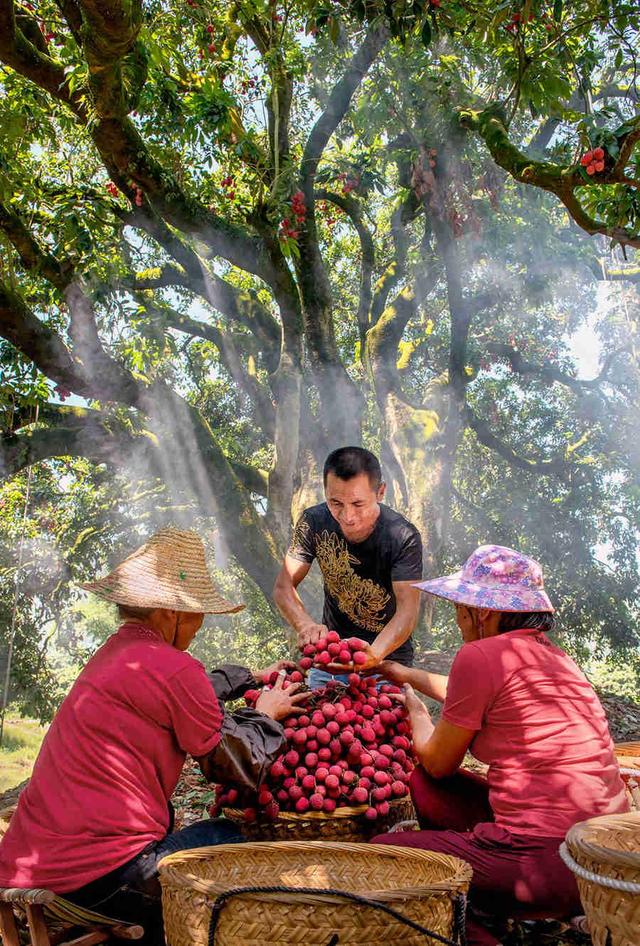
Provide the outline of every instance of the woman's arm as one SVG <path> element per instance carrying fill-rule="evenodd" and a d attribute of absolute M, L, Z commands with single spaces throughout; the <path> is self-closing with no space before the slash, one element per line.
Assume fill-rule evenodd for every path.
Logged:
<path fill-rule="evenodd" d="M 206 673 L 219 701 L 223 703 L 229 701 L 241 698 L 247 690 L 255 688 L 259 685 L 252 672 L 247 668 L 235 665 L 224 665 Z"/>
<path fill-rule="evenodd" d="M 261 670 L 252 671 L 245 667 L 225 664 L 211 671 L 207 675 L 220 702 L 227 702 L 241 698 L 247 690 L 263 686 L 273 673 L 283 669 L 292 670 L 297 666 L 294 662 L 287 660 L 281 660 Z"/>
<path fill-rule="evenodd" d="M 284 671 L 272 689 L 262 693 L 258 699 L 255 709 L 244 708 L 232 714 L 224 712 L 220 732 L 220 740 L 208 754 L 196 759 L 203 773 L 209 782 L 228 782 L 240 787 L 254 789 L 263 781 L 271 765 L 284 749 L 286 742 L 283 728 L 278 720 L 301 711 L 298 704 L 308 700 L 308 692 L 299 690 L 299 686 L 295 684 L 287 689 L 283 689 Z"/>
<path fill-rule="evenodd" d="M 264 714 L 251 709 L 244 709 L 232 714 L 224 713 L 221 729 L 221 738 L 215 748 L 205 756 L 196 759 L 202 772 L 209 782 L 231 783 L 235 786 L 251 789 L 257 788 L 263 781 L 271 765 L 284 749 L 286 743 L 283 728 L 279 723 Z"/>
<path fill-rule="evenodd" d="M 428 710 L 410 685 L 405 685 L 405 694 L 397 698 L 404 702 L 408 713 L 412 730 L 414 747 L 419 762 L 432 777 L 441 778 L 452 774 L 458 769 L 471 742 L 475 735 L 475 731 L 462 728 L 441 719 L 434 725 Z"/>
<path fill-rule="evenodd" d="M 401 686 L 405 684 L 411 685 L 414 689 L 439 702 L 444 702 L 446 694 L 449 677 L 445 675 L 405 666 L 395 662 L 384 660 L 375 668 L 374 672 L 381 675 L 391 682 Z"/>

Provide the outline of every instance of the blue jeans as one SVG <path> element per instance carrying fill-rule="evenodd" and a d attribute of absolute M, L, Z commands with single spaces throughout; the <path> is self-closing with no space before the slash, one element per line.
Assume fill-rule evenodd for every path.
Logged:
<path fill-rule="evenodd" d="M 333 674 L 316 667 L 312 667 L 309 672 L 308 677 L 308 686 L 313 690 L 318 689 L 324 686 L 332 680 L 336 681 L 343 684 L 348 685 L 348 674 Z M 376 687 L 378 691 L 385 681 L 382 677 L 376 677 L 377 681 Z"/>
<path fill-rule="evenodd" d="M 237 827 L 233 822 L 222 819 L 209 819 L 197 822 L 182 830 L 167 834 L 163 839 L 150 843 L 125 864 L 73 892 L 60 895 L 72 902 L 127 924 L 139 924 L 144 927 L 145 935 L 138 943 L 150 946 L 162 946 L 164 939 L 161 900 L 161 889 L 158 877 L 158 863 L 164 857 L 177 851 L 243 841 Z"/>
<path fill-rule="evenodd" d="M 332 680 L 348 685 L 348 674 L 333 674 L 316 667 L 312 667 L 309 672 L 308 677 L 308 686 L 313 690 L 318 689 L 324 686 Z"/>

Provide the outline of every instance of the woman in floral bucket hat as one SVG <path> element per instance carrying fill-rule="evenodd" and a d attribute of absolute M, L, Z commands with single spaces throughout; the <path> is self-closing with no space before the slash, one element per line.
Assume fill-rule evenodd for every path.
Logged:
<path fill-rule="evenodd" d="M 468 946 L 496 946 L 498 939 L 487 927 L 487 919 L 565 917 L 581 911 L 575 879 L 559 858 L 558 848 L 572 824 L 594 816 L 629 810 L 604 712 L 594 690 L 574 662 L 545 635 L 553 627 L 553 607 L 544 589 L 542 569 L 536 561 L 508 548 L 488 544 L 475 550 L 458 573 L 417 584 L 420 590 L 453 603 L 463 640 L 448 677 L 384 662 L 375 671 L 404 686 L 404 700 L 411 719 L 415 749 L 420 763 L 413 774 L 411 789 L 422 830 L 377 836 L 374 842 L 412 846 L 460 856 L 474 867 L 468 922 Z M 486 778 L 459 768 L 467 750 L 488 767 Z M 441 718 L 435 725 L 416 690 L 443 703 Z"/>
<path fill-rule="evenodd" d="M 286 742 L 280 720 L 291 714 L 304 694 L 278 684 L 260 695 L 255 708 L 228 714 L 219 705 L 266 681 L 284 662 L 254 673 L 242 667 L 225 666 L 207 674 L 202 664 L 185 652 L 203 622 L 204 614 L 232 613 L 244 607 L 226 602 L 214 585 L 207 568 L 203 543 L 196 533 L 168 528 L 158 532 L 106 576 L 83 587 L 118 606 L 120 626 L 88 662 L 62 704 L 44 740 L 30 780 L 0 846 L 0 887 L 48 888 L 77 904 L 126 923 L 142 924 L 146 943 L 158 946 L 164 942 L 157 864 L 162 857 L 174 851 L 242 840 L 231 822 L 212 818 L 173 832 L 170 800 L 188 753 L 195 758 L 209 781 L 227 780 L 257 786 Z"/>

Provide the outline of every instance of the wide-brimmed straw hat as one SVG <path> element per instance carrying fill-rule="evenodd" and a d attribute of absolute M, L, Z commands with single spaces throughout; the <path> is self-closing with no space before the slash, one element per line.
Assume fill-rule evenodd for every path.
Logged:
<path fill-rule="evenodd" d="M 244 608 L 244 604 L 232 604 L 224 599 L 215 587 L 207 567 L 203 542 L 195 531 L 183 531 L 169 527 L 160 530 L 104 578 L 82 584 L 83 588 L 111 602 L 125 606 L 144 608 L 164 608 L 184 612 L 221 614 L 238 612 Z"/>
<path fill-rule="evenodd" d="M 553 612 L 554 608 L 544 589 L 542 568 L 538 562 L 510 548 L 494 545 L 484 545 L 475 550 L 459 572 L 443 577 L 418 583 L 414 586 L 425 592 L 454 602 L 472 607 L 511 612 Z"/>

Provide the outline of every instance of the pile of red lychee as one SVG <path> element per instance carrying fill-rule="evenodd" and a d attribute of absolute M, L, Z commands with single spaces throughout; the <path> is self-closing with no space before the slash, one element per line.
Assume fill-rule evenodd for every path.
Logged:
<path fill-rule="evenodd" d="M 265 780 L 257 792 L 248 792 L 231 785 L 217 786 L 216 802 L 209 812 L 214 817 L 224 806 L 242 810 L 246 821 L 276 820 L 281 812 L 294 812 L 300 815 L 318 811 L 330 817 L 337 808 L 367 806 L 363 813 L 370 820 L 389 814 L 389 802 L 406 796 L 414 759 L 406 710 L 402 704 L 392 699 L 398 688 L 355 672 L 349 673 L 347 685 L 332 680 L 326 687 L 311 691 L 300 715 L 292 715 L 282 722 L 287 743 L 284 751 L 273 763 Z M 319 642 L 304 646 L 300 667 L 306 671 L 314 665 L 323 668 L 330 664 L 361 666 L 366 662 L 365 644 L 357 639 L 342 639 L 332 630 Z M 302 682 L 304 677 L 298 669 L 287 674 L 284 686 Z M 247 705 L 253 707 L 261 692 L 253 689 L 244 694 Z M 274 673 L 266 687 L 273 686 L 278 675 Z"/>

